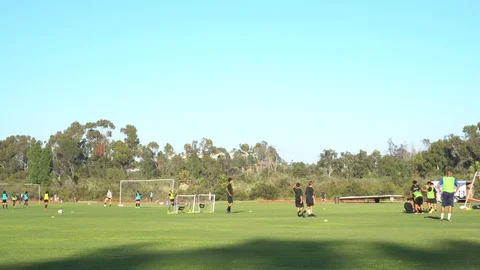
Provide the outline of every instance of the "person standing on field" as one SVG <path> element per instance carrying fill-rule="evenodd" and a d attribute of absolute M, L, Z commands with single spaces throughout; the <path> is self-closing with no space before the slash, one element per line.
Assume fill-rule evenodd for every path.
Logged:
<path fill-rule="evenodd" d="M 226 213 L 229 214 L 231 213 L 231 208 L 233 204 L 233 188 L 232 186 L 233 180 L 232 178 L 228 178 L 228 184 L 226 189 L 227 193 L 227 198 L 228 206 L 226 210 Z"/>
<path fill-rule="evenodd" d="M 136 208 L 140 208 L 141 195 L 139 191 L 137 189 L 135 197 L 136 204 Z"/>
<path fill-rule="evenodd" d="M 12 201 L 14 209 L 15 208 L 17 200 L 18 199 L 16 194 L 14 193 L 12 196 Z"/>
<path fill-rule="evenodd" d="M 104 206 L 105 208 L 107 204 L 107 200 L 108 201 L 111 208 L 112 200 L 112 194 L 111 190 L 108 190 L 107 193 L 106 197 L 104 201 Z"/>
<path fill-rule="evenodd" d="M 313 182 L 311 181 L 309 181 L 308 186 L 306 189 L 305 194 L 305 198 L 307 206 L 307 212 L 309 215 L 309 217 L 315 218 L 316 216 L 313 212 L 313 207 L 315 203 L 315 195 L 313 187 Z"/>
<path fill-rule="evenodd" d="M 23 195 L 24 203 L 24 207 L 25 207 L 29 208 L 28 207 L 29 196 L 27 190 Z"/>
<path fill-rule="evenodd" d="M 440 221 L 444 220 L 444 217 L 445 207 L 448 207 L 448 215 L 447 220 L 451 222 L 452 209 L 454 205 L 454 195 L 458 190 L 460 186 L 456 178 L 453 177 L 451 171 L 448 171 L 446 176 L 439 180 L 437 187 L 440 192 L 442 192 L 442 201 L 441 214 Z"/>
<path fill-rule="evenodd" d="M 3 190 L 2 197 L 2 208 L 6 209 L 4 208 L 8 209 L 8 202 L 7 204 L 8 195 L 5 190 L 4 192 Z"/>
<path fill-rule="evenodd" d="M 305 214 L 303 196 L 303 192 L 301 188 L 300 187 L 300 183 L 295 183 L 297 184 L 293 186 L 293 190 L 295 195 L 295 204 L 297 211 L 297 216 L 305 218 Z"/>
<path fill-rule="evenodd" d="M 44 202 L 44 206 L 45 210 L 47 210 L 49 201 L 49 193 L 50 192 L 46 191 L 43 198 Z"/>

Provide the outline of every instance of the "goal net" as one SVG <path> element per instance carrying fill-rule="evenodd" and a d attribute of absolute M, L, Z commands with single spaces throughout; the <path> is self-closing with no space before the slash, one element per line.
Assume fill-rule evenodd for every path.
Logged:
<path fill-rule="evenodd" d="M 17 202 L 23 202 L 23 196 L 27 191 L 28 193 L 29 202 L 33 202 L 37 201 L 39 204 L 41 201 L 41 189 L 39 184 L 34 184 L 12 183 L 0 183 L 0 189 L 1 189 L 0 193 L 3 193 L 3 191 L 6 191 L 9 196 L 9 200 L 11 200 L 13 194 L 14 196 L 14 193 L 17 197 Z M 50 195 L 53 197 L 53 194 Z"/>
<path fill-rule="evenodd" d="M 195 213 L 196 199 L 197 195 L 177 195 L 175 201 L 175 212 L 176 214 L 181 213 Z"/>
<path fill-rule="evenodd" d="M 174 179 L 155 179 L 153 180 L 121 180 L 120 183 L 119 206 L 133 206 L 135 202 L 136 198 L 136 192 L 138 191 L 141 195 L 141 203 L 146 203 L 150 204 L 168 206 L 169 202 L 168 196 L 169 192 L 174 190 L 174 186 L 175 182 Z"/>
<path fill-rule="evenodd" d="M 214 213 L 215 209 L 215 194 L 198 194 L 197 197 L 197 206 L 196 211 L 200 213 Z"/>
<path fill-rule="evenodd" d="M 467 195 L 466 197 L 465 204 L 459 208 L 465 210 L 473 208 L 477 209 L 480 208 L 480 206 L 474 206 L 472 207 L 471 203 L 480 203 L 480 199 L 478 199 L 475 188 L 479 183 L 480 175 L 480 171 L 477 171 L 474 175 L 474 176 L 471 182 L 466 184 L 466 191 Z"/>

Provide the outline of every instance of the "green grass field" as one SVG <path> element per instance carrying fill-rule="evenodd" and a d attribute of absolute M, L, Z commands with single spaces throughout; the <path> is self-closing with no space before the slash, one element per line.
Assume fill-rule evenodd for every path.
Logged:
<path fill-rule="evenodd" d="M 336 268 L 351 269 L 408 269 L 416 268 L 427 269 L 480 269 L 480 241 L 479 237 L 480 211 L 461 211 L 455 206 L 452 222 L 436 220 L 440 214 L 428 215 L 410 215 L 402 213 L 402 204 L 394 203 L 366 204 L 320 204 L 316 206 L 317 218 L 297 218 L 293 203 L 274 203 L 236 202 L 231 215 L 224 214 L 225 203 L 217 203 L 215 214 L 188 214 L 168 215 L 163 207 L 147 205 L 139 209 L 127 205 L 123 208 L 115 206 L 104 208 L 102 203 L 86 204 L 63 204 L 63 215 L 56 213 L 61 206 L 53 203 L 46 212 L 41 205 L 33 204 L 27 209 L 20 207 L 0 211 L 1 226 L 0 231 L 2 246 L 0 260 L 0 269 L 211 269 L 332 269 Z"/>

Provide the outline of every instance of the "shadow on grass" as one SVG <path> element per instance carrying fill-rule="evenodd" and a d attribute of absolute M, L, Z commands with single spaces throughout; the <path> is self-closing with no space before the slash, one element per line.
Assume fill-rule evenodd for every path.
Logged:
<path fill-rule="evenodd" d="M 63 259 L 19 265 L 2 265 L 1 269 L 67 269 L 71 270 L 82 269 L 175 269 L 360 269 L 377 269 L 422 267 L 423 269 L 454 268 L 473 269 L 480 264 L 480 256 L 475 256 L 475 251 L 480 248 L 480 244 L 472 243 L 444 241 L 437 249 L 427 250 L 395 244 L 380 242 L 357 243 L 352 241 L 336 241 L 320 242 L 298 241 L 256 240 L 240 245 L 178 251 L 168 251 L 152 250 L 152 246 L 159 243 L 151 243 L 139 245 L 130 245 L 92 251 L 91 253 Z M 353 246 L 355 250 L 348 250 Z"/>
<path fill-rule="evenodd" d="M 440 217 L 436 216 L 426 216 L 423 218 L 429 219 L 440 220 Z"/>
<path fill-rule="evenodd" d="M 399 262 L 406 261 L 411 261 L 416 263 L 414 268 L 431 269 L 477 269 L 480 265 L 480 256 L 475 252 L 480 248 L 480 244 L 471 242 L 461 241 L 445 241 L 434 249 L 419 249 L 387 243 L 382 243 L 378 245 L 384 255 Z"/>

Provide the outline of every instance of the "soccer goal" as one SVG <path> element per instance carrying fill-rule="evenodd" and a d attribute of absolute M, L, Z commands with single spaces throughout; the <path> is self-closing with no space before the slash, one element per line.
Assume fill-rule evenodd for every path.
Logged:
<path fill-rule="evenodd" d="M 174 190 L 175 183 L 174 179 L 155 179 L 151 180 L 121 180 L 120 183 L 119 206 L 123 207 L 125 203 L 126 204 L 134 204 L 137 190 L 141 195 L 141 202 L 155 203 L 157 205 L 163 205 L 168 206 L 169 201 L 168 196 L 169 192 Z"/>
<path fill-rule="evenodd" d="M 175 201 L 175 214 L 182 213 L 195 213 L 196 205 L 196 195 L 177 195 Z"/>
<path fill-rule="evenodd" d="M 480 202 L 480 200 L 476 198 L 475 197 L 475 184 L 478 184 L 478 182 L 480 178 L 480 171 L 477 171 L 474 175 L 474 176 L 471 182 L 466 184 L 467 186 L 466 188 L 467 194 L 465 202 L 466 203 L 462 206 L 460 208 L 464 210 L 469 209 L 470 209 L 470 203 L 476 203 Z"/>
<path fill-rule="evenodd" d="M 23 194 L 28 191 L 29 197 L 29 201 L 38 201 L 39 205 L 41 202 L 41 188 L 39 184 L 31 184 L 9 183 L 0 183 L 0 187 L 1 185 L 5 191 L 9 194 L 10 198 L 12 194 L 16 194 L 18 198 L 18 201 L 23 201 Z"/>
<path fill-rule="evenodd" d="M 215 194 L 198 194 L 196 200 L 197 204 L 196 211 L 199 213 L 214 213 L 215 209 Z"/>

